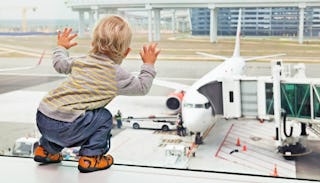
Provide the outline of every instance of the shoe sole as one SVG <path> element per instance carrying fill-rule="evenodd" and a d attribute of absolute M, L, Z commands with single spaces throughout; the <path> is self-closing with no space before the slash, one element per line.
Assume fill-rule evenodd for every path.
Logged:
<path fill-rule="evenodd" d="M 48 162 L 48 159 L 40 156 L 35 156 L 34 159 L 34 161 L 41 163 L 49 164 L 52 163 L 59 163 L 62 161 L 60 160 L 49 160 Z"/>
<path fill-rule="evenodd" d="M 78 170 L 82 173 L 88 173 L 96 171 L 103 170 L 110 168 L 112 165 L 106 166 L 108 167 L 100 168 L 84 168 L 79 165 L 78 166 Z"/>
<path fill-rule="evenodd" d="M 110 168 L 114 163 L 114 160 L 112 156 L 112 164 L 103 168 L 83 168 L 82 166 L 78 165 L 78 170 L 82 173 L 88 173 L 96 171 L 103 170 Z"/>

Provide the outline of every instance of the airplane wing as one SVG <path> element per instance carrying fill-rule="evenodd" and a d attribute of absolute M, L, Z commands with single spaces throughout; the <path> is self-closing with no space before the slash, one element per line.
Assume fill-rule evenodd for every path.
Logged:
<path fill-rule="evenodd" d="M 218 55 L 210 54 L 202 52 L 196 52 L 196 54 L 205 56 L 215 58 L 225 60 L 229 58 L 227 57 Z"/>
<path fill-rule="evenodd" d="M 262 59 L 276 57 L 284 56 L 287 54 L 274 54 L 276 55 L 272 55 L 260 56 L 248 58 L 245 58 L 244 61 L 249 61 Z"/>
<path fill-rule="evenodd" d="M 31 66 L 19 67 L 8 68 L 0 69 L 0 72 L 9 71 L 25 70 L 26 70 L 38 67 L 41 63 L 45 53 L 45 50 L 44 50 L 41 55 L 36 65 Z"/>
<path fill-rule="evenodd" d="M 188 85 L 183 84 L 174 82 L 161 80 L 158 79 L 154 79 L 153 82 L 154 85 L 160 86 L 173 89 L 178 90 L 186 91 L 190 86 Z"/>

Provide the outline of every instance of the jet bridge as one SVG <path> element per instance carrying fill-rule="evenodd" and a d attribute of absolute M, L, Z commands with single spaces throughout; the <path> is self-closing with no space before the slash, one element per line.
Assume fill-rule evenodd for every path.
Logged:
<path fill-rule="evenodd" d="M 273 75 L 266 77 L 251 77 L 241 76 L 221 79 L 222 101 L 217 108 L 222 108 L 223 118 L 256 118 L 261 121 L 273 119 L 275 121 L 276 139 L 276 143 L 279 151 L 286 158 L 291 158 L 294 156 L 304 155 L 311 152 L 305 145 L 307 134 L 306 129 L 308 125 L 310 130 L 320 137 L 320 78 L 305 78 L 304 70 L 297 72 L 293 77 L 282 69 L 280 64 L 275 64 L 277 69 L 273 69 Z M 294 127 L 290 127 L 288 134 L 286 122 L 287 119 L 301 123 L 301 132 L 299 137 L 293 137 L 292 132 Z M 207 95 L 208 99 L 210 97 L 214 98 L 214 95 Z M 216 102 L 210 105 L 219 104 Z M 212 98 L 208 101 L 214 101 Z M 280 122 L 283 118 L 283 124 Z"/>
<path fill-rule="evenodd" d="M 228 118 L 240 118 L 238 117 L 257 118 L 263 120 L 268 120 L 272 118 L 274 114 L 274 106 L 273 83 L 272 77 L 252 77 L 240 76 L 222 80 L 223 117 Z M 313 124 L 320 124 L 320 78 L 303 78 L 285 77 L 280 79 L 281 103 L 281 109 L 285 110 L 289 119 L 294 119 L 301 122 Z"/>
<path fill-rule="evenodd" d="M 235 77 L 221 78 L 220 79 L 207 84 L 199 88 L 198 91 L 207 97 L 212 107 L 213 115 L 218 115 L 228 119 L 229 118 L 238 118 L 242 117 L 247 118 L 256 118 L 262 121 L 265 120 L 269 120 L 274 118 L 274 105 L 273 82 L 273 77 L 271 76 L 250 77 L 244 76 L 239 76 Z M 280 108 L 285 111 L 288 119 L 293 120 L 307 124 L 320 136 L 320 78 L 305 78 L 304 68 L 299 63 L 294 76 L 293 77 L 289 65 L 283 65 L 282 62 L 277 62 L 276 64 L 281 66 L 280 75 Z M 274 62 L 272 68 L 275 64 Z"/>

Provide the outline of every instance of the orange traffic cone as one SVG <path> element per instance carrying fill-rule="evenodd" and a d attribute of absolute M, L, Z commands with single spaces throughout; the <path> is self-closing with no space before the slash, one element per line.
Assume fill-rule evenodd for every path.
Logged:
<path fill-rule="evenodd" d="M 242 150 L 245 151 L 247 151 L 247 147 L 248 146 L 244 145 Z"/>
<path fill-rule="evenodd" d="M 277 177 L 278 176 L 277 167 L 275 163 L 274 167 L 273 176 Z"/>
<path fill-rule="evenodd" d="M 240 138 L 238 138 L 237 141 L 236 146 L 241 146 L 240 142 Z"/>

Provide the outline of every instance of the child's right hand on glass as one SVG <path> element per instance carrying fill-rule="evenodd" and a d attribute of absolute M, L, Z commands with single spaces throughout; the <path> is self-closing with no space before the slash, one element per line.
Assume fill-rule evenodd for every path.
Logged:
<path fill-rule="evenodd" d="M 157 43 L 152 43 L 147 46 L 148 45 L 144 45 L 140 52 L 141 59 L 142 59 L 145 64 L 151 64 L 153 65 L 156 61 L 158 54 L 159 56 L 160 51 L 157 47 Z"/>
<path fill-rule="evenodd" d="M 67 49 L 71 48 L 72 47 L 77 45 L 77 42 L 73 42 L 71 43 L 72 40 L 76 37 L 77 37 L 77 34 L 70 35 L 71 31 L 72 33 L 72 28 L 64 28 L 64 31 L 61 33 L 59 30 L 58 33 L 58 43 L 57 41 L 58 46 L 61 46 Z"/>

